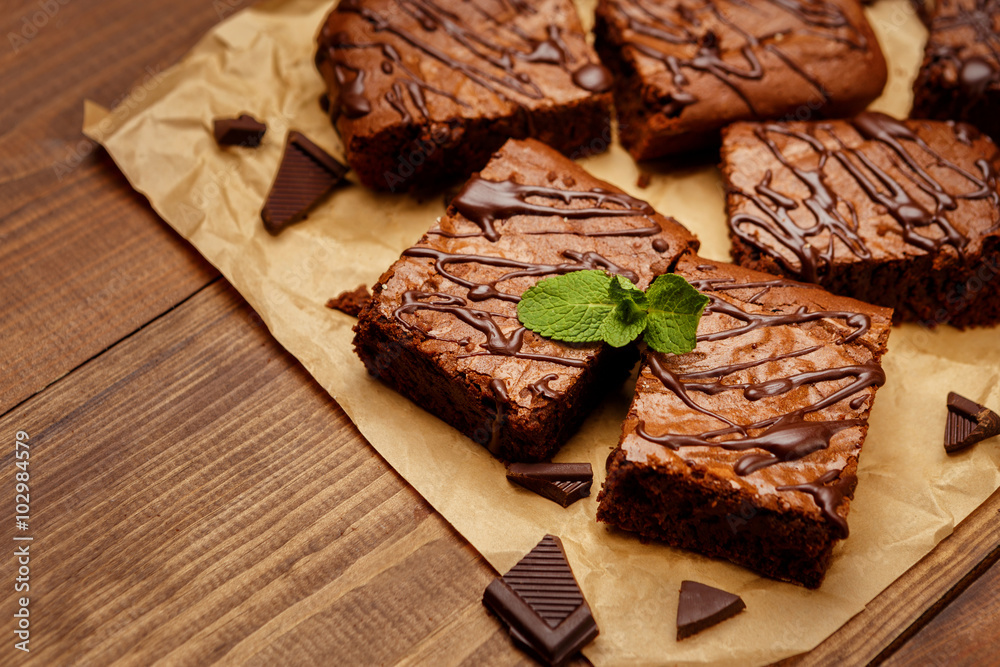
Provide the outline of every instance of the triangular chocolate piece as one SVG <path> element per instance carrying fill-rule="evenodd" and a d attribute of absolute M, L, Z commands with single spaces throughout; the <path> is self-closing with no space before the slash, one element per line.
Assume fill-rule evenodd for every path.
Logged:
<path fill-rule="evenodd" d="M 516 644 L 546 664 L 561 665 L 599 634 L 590 609 L 572 573 L 559 538 L 548 534 L 525 557 L 506 574 L 489 585 L 484 594 L 483 603 L 507 625 Z"/>
<path fill-rule="evenodd" d="M 686 580 L 682 581 L 676 619 L 678 642 L 735 615 L 747 607 L 739 596 L 701 583 Z"/>
<path fill-rule="evenodd" d="M 507 468 L 506 476 L 508 480 L 555 502 L 565 507 L 582 498 L 589 496 L 593 480 L 593 471 L 590 463 L 538 463 L 534 464 L 514 463 Z"/>
<path fill-rule="evenodd" d="M 1000 434 L 1000 415 L 993 411 L 953 392 L 949 392 L 947 403 L 949 411 L 944 439 L 944 448 L 949 453 L 957 452 L 983 440 Z"/>
<path fill-rule="evenodd" d="M 304 218 L 313 205 L 342 180 L 349 168 L 339 162 L 299 132 L 292 131 L 289 135 L 279 169 L 261 212 L 261 216 L 266 229 L 272 234 L 276 234 L 293 222 Z"/>
<path fill-rule="evenodd" d="M 242 114 L 239 118 L 219 119 L 214 119 L 213 130 L 214 136 L 218 144 L 223 146 L 238 145 L 253 147 L 259 146 L 267 128 L 265 124 L 246 114 Z"/>

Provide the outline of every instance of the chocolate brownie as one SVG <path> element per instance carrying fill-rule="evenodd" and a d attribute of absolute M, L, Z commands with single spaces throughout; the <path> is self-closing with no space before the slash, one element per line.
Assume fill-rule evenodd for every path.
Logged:
<path fill-rule="evenodd" d="M 996 140 L 1000 140 L 1000 70 L 1000 0 L 938 0 L 928 19 L 929 36 L 925 49 L 924 60 L 914 84 L 914 101 L 911 116 L 917 118 L 950 119 L 969 122 Z"/>
<path fill-rule="evenodd" d="M 479 170 L 507 138 L 535 137 L 566 154 L 580 156 L 605 150 L 610 142 L 611 77 L 588 44 L 572 0 L 469 0 L 444 4 L 435 0 L 342 0 L 328 17 L 320 33 L 316 63 L 329 89 L 331 119 L 344 142 L 348 162 L 367 187 L 396 191 L 418 186 L 435 185 Z"/>
<path fill-rule="evenodd" d="M 373 298 L 359 317 L 354 346 L 370 373 L 505 460 L 538 461 L 551 457 L 574 431 L 604 393 L 627 375 L 638 355 L 632 347 L 618 349 L 602 344 L 568 344 L 545 339 L 520 326 L 515 308 L 523 292 L 544 277 L 588 269 L 600 269 L 626 277 L 644 289 L 656 275 L 667 272 L 681 253 L 698 246 L 694 237 L 674 221 L 655 213 L 649 205 L 594 177 L 556 151 L 534 140 L 510 140 L 451 202 L 445 216 L 380 278 L 373 290 Z"/>
<path fill-rule="evenodd" d="M 854 115 L 880 94 L 887 80 L 886 62 L 857 0 L 759 0 L 708 0 L 702 1 L 600 0 L 597 10 L 596 47 L 603 61 L 615 74 L 615 100 L 618 113 L 621 142 L 637 160 L 719 145 L 719 129 L 733 121 L 777 118 L 806 119 L 821 114 L 827 118 Z"/>
<path fill-rule="evenodd" d="M 736 124 L 725 131 L 722 156 L 733 258 L 741 265 L 824 285 L 828 290 L 895 309 L 896 321 L 916 321 L 931 325 L 947 322 L 960 327 L 1000 322 L 1000 217 L 997 172 L 1000 156 L 991 140 L 968 125 L 937 121 L 897 121 L 886 115 L 867 112 L 850 121 L 774 124 Z"/>
<path fill-rule="evenodd" d="M 815 588 L 821 583 L 836 542 L 848 534 L 846 518 L 856 482 L 857 461 L 868 429 L 867 420 L 877 388 L 886 380 L 880 365 L 891 326 L 891 311 L 828 293 L 818 287 L 687 255 L 680 260 L 675 270 L 711 299 L 699 324 L 697 346 L 692 352 L 676 356 L 647 352 L 619 444 L 608 459 L 608 474 L 599 498 L 598 519 L 643 536 L 732 561 L 765 575 Z"/>

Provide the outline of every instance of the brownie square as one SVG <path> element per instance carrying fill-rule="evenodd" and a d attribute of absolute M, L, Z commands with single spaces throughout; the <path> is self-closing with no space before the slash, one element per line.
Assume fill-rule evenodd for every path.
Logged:
<path fill-rule="evenodd" d="M 848 534 L 846 519 L 856 483 L 858 459 L 868 428 L 867 421 L 876 390 L 885 380 L 880 364 L 892 323 L 889 310 L 828 293 L 818 287 L 687 255 L 675 270 L 711 299 L 699 324 L 697 348 L 681 356 L 646 353 L 619 445 L 609 457 L 607 477 L 599 497 L 598 519 L 639 535 L 735 562 L 772 578 L 818 587 L 828 566 L 834 545 Z"/>
<path fill-rule="evenodd" d="M 931 326 L 945 322 L 959 327 L 996 324 L 1000 319 L 1000 209 L 997 174 L 1000 157 L 992 141 L 968 125 L 937 121 L 897 121 L 885 115 L 867 112 L 850 121 L 771 124 L 736 123 L 724 132 L 722 158 L 733 259 L 741 265 L 823 285 L 831 291 L 895 309 L 895 321 L 915 321 Z"/>
<path fill-rule="evenodd" d="M 927 21 L 929 30 L 924 59 L 914 85 L 914 101 L 911 116 L 916 118 L 951 119 L 969 122 L 996 140 L 1000 140 L 1000 60 L 1000 0 L 938 0 Z"/>
<path fill-rule="evenodd" d="M 366 186 L 382 190 L 400 191 L 419 186 L 438 185 L 481 169 L 507 138 L 535 137 L 566 154 L 578 157 L 605 150 L 610 142 L 611 77 L 589 45 L 572 0 L 472 0 L 444 3 L 427 0 L 344 0 L 329 14 L 318 38 L 317 67 L 328 85 L 331 117 L 344 142 L 347 160 Z"/>
<path fill-rule="evenodd" d="M 783 118 L 787 120 L 849 116 L 861 111 L 882 92 L 887 76 L 885 59 L 857 0 L 827 0 L 821 3 L 802 0 L 717 0 L 709 2 L 634 0 L 600 0 L 597 8 L 596 47 L 603 61 L 615 74 L 615 95 L 621 141 L 637 161 L 718 145 L 720 128 L 734 121 Z"/>
<path fill-rule="evenodd" d="M 601 269 L 627 277 L 644 289 L 656 275 L 669 271 L 680 254 L 697 247 L 696 239 L 677 223 L 656 213 L 647 204 L 594 177 L 551 148 L 533 140 L 510 140 L 452 201 L 445 216 L 380 278 L 373 290 L 373 299 L 360 315 L 354 342 L 356 352 L 373 375 L 505 460 L 538 461 L 551 457 L 575 430 L 603 394 L 625 378 L 639 356 L 632 346 L 618 349 L 602 344 L 569 344 L 545 339 L 521 327 L 515 309 L 522 293 L 544 277 L 588 269 Z"/>

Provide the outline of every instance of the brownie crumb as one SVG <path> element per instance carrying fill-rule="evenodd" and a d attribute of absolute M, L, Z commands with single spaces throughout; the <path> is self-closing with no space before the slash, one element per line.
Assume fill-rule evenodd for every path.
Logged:
<path fill-rule="evenodd" d="M 650 185 L 651 179 L 651 175 L 644 172 L 640 172 L 637 181 L 636 185 L 641 189 L 645 189 Z"/>
<path fill-rule="evenodd" d="M 326 304 L 327 308 L 338 310 L 352 317 L 358 317 L 361 311 L 372 297 L 366 286 L 363 283 L 353 290 L 340 293 L 337 297 L 329 299 Z"/>

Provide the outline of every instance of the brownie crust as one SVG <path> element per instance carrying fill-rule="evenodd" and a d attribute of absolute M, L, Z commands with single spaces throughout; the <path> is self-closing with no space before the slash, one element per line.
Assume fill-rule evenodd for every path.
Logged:
<path fill-rule="evenodd" d="M 1000 0 L 937 0 L 927 19 L 929 34 L 923 62 L 913 86 L 914 100 L 911 117 L 965 121 L 977 127 L 996 141 L 1000 140 L 1000 116 L 996 111 L 1000 106 Z"/>
<path fill-rule="evenodd" d="M 915 321 L 931 326 L 945 322 L 960 327 L 1000 323 L 1000 197 L 997 178 L 1000 156 L 992 141 L 968 125 L 937 121 L 898 121 L 885 115 L 866 112 L 853 120 L 806 123 L 738 123 L 725 130 L 722 157 L 733 259 L 744 266 L 820 284 L 831 291 L 895 309 L 895 321 Z"/>
<path fill-rule="evenodd" d="M 595 28 L 597 53 L 615 76 L 615 96 L 621 142 L 637 161 L 718 145 L 720 128 L 738 120 L 801 119 L 855 115 L 880 94 L 887 80 L 886 62 L 860 6 L 855 0 L 829 0 L 818 5 L 796 0 L 766 0 L 750 3 L 739 0 L 710 0 L 695 7 L 678 1 L 658 3 L 647 0 L 599 0 Z"/>
<path fill-rule="evenodd" d="M 890 330 L 891 314 L 888 310 L 831 294 L 813 286 L 693 256 L 684 256 L 675 269 L 711 299 L 699 326 L 698 347 L 682 356 L 646 353 L 619 445 L 609 457 L 607 477 L 599 497 L 598 519 L 649 538 L 735 562 L 770 577 L 816 588 L 823 580 L 835 543 L 847 535 L 846 518 L 856 482 L 857 466 L 871 405 L 884 376 L 879 364 Z"/>
<path fill-rule="evenodd" d="M 328 17 L 319 35 L 316 64 L 328 87 L 332 122 L 344 141 L 347 160 L 365 186 L 381 190 L 402 191 L 416 187 L 435 186 L 480 169 L 508 138 L 535 137 L 567 155 L 578 157 L 605 150 L 610 143 L 611 78 L 588 43 L 572 0 L 473 0 L 445 5 L 427 0 L 342 0 Z"/>
<path fill-rule="evenodd" d="M 551 458 L 603 395 L 625 378 L 638 356 L 633 347 L 617 349 L 601 344 L 568 344 L 542 338 L 520 326 L 515 308 L 521 294 L 543 277 L 586 269 L 602 269 L 628 277 L 643 289 L 658 274 L 668 272 L 681 254 L 697 247 L 697 240 L 677 223 L 654 212 L 649 205 L 592 176 L 567 158 L 534 140 L 511 140 L 453 199 L 445 217 L 380 278 L 356 328 L 355 349 L 371 374 L 489 449 L 498 459 L 535 462 Z"/>

